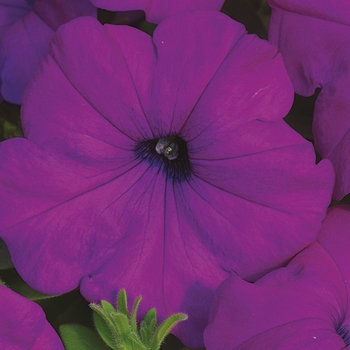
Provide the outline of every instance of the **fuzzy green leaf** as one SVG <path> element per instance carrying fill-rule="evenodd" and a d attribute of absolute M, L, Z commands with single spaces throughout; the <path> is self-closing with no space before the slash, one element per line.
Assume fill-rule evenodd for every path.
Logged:
<path fill-rule="evenodd" d="M 137 317 L 137 311 L 140 303 L 142 299 L 142 298 L 140 295 L 135 301 L 134 303 L 132 312 L 131 317 L 131 327 L 132 331 L 136 333 L 138 332 Z"/>
<path fill-rule="evenodd" d="M 143 321 L 141 322 L 139 331 L 141 336 L 142 342 L 149 348 L 151 345 L 155 330 L 156 330 L 157 326 L 157 320 L 156 309 L 152 307 L 146 314 Z"/>
<path fill-rule="evenodd" d="M 149 349 L 154 350 L 158 350 L 163 342 L 165 338 L 170 332 L 175 325 L 180 322 L 187 319 L 189 317 L 185 314 L 181 313 L 177 313 L 170 316 L 166 319 L 163 322 L 158 328 L 156 332 L 152 341 L 151 348 Z"/>
<path fill-rule="evenodd" d="M 63 325 L 59 328 L 59 332 L 62 340 L 64 344 L 66 350 L 100 350 L 107 349 L 104 343 L 98 335 L 90 329 L 80 325 L 74 324 L 72 325 Z"/>
<path fill-rule="evenodd" d="M 109 316 L 105 315 L 104 309 L 103 311 L 98 305 L 94 304 L 90 304 L 90 307 L 95 311 L 93 314 L 94 326 L 95 324 L 96 329 L 100 336 L 103 340 L 110 348 L 115 349 L 119 349 L 116 347 L 115 334 L 115 330 L 113 322 L 113 320 L 111 320 Z"/>
<path fill-rule="evenodd" d="M 117 299 L 117 311 L 123 314 L 127 317 L 130 317 L 130 315 L 127 304 L 127 298 L 126 291 L 123 289 L 119 291 Z"/>
<path fill-rule="evenodd" d="M 107 301 L 103 300 L 101 302 L 101 308 L 105 311 L 106 315 L 110 316 L 115 313 L 116 313 L 116 312 L 115 308 Z"/>

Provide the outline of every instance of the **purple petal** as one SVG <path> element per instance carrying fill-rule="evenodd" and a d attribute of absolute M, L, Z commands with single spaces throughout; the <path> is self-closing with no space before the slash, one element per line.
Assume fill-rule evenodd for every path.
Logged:
<path fill-rule="evenodd" d="M 63 350 L 64 348 L 59 337 L 48 322 L 42 309 L 35 303 L 21 296 L 0 284 L 0 307 L 1 311 L 0 316 L 0 347 L 3 349 L 9 349 L 56 350 Z"/>
<path fill-rule="evenodd" d="M 124 39 L 135 44 L 144 41 L 140 48 L 135 46 L 133 52 L 137 47 L 145 56 L 145 64 L 143 68 L 145 84 L 149 81 L 154 63 L 155 58 L 151 38 L 142 32 L 130 27 L 103 26 L 97 21 L 92 18 L 83 17 L 78 19 L 69 25 L 61 27 L 54 38 L 51 47 L 52 54 L 62 72 L 66 75 L 73 86 L 84 99 L 100 114 L 123 133 L 135 141 L 141 140 L 145 138 L 152 138 L 152 132 L 141 105 L 139 97 L 130 73 L 129 64 L 133 66 L 140 66 L 134 60 L 139 60 L 139 56 L 132 52 L 130 62 L 127 58 L 129 54 L 127 46 L 126 53 L 110 33 L 112 31 L 120 32 Z M 74 30 L 75 35 L 71 35 Z"/>
<path fill-rule="evenodd" d="M 191 198 L 195 194 L 189 185 L 174 185 L 170 182 L 164 183 L 164 176 L 155 176 L 154 171 L 148 171 L 143 177 L 142 181 L 144 189 L 137 198 L 137 210 L 133 216 L 134 220 L 139 220 L 139 225 L 132 229 L 127 227 L 123 229 L 128 233 L 123 240 L 119 242 L 114 255 L 110 261 L 105 261 L 101 267 L 82 281 L 81 292 L 88 301 L 97 301 L 104 298 L 114 300 L 118 289 L 125 288 L 129 296 L 134 299 L 140 294 L 143 298 L 140 308 L 140 313 L 144 314 L 150 308 L 156 306 L 160 320 L 173 313 L 182 311 L 191 315 L 189 320 L 177 326 L 174 332 L 190 347 L 202 347 L 202 335 L 208 315 L 208 308 L 213 292 L 219 284 L 227 275 L 224 267 L 220 266 L 221 260 L 213 252 L 220 249 L 220 245 L 224 237 L 230 236 L 227 230 L 231 227 L 230 222 L 222 235 L 217 232 L 217 216 L 213 215 L 212 209 L 204 201 L 198 202 L 198 197 Z M 205 216 L 213 219 L 208 228 L 203 225 L 211 220 L 204 221 Z M 130 198 L 131 202 L 130 207 L 134 206 L 134 199 Z M 213 229 L 217 233 L 217 237 L 212 233 Z M 135 193 L 138 188 L 141 184 L 135 187 Z"/>
<path fill-rule="evenodd" d="M 14 103 L 20 104 L 22 96 L 28 82 L 32 75 L 49 51 L 49 42 L 54 32 L 32 11 L 23 18 L 12 25 L 7 31 L 1 42 L 0 51 L 1 75 L 1 93 L 5 100 Z M 25 56 L 25 65 L 23 60 Z"/>
<path fill-rule="evenodd" d="M 195 12 L 171 18 L 160 24 L 154 34 L 154 42 L 157 48 L 158 60 L 155 68 L 154 85 L 149 97 L 146 109 L 154 119 L 150 121 L 154 125 L 156 121 L 163 120 L 162 124 L 157 127 L 157 133 L 172 132 L 178 133 L 187 122 L 203 94 L 216 76 L 221 65 L 231 51 L 235 49 L 246 35 L 245 27 L 239 23 L 233 21 L 228 17 L 222 14 L 213 12 Z M 215 116 L 206 110 L 204 114 L 202 110 L 200 117 L 196 113 L 197 121 L 205 122 L 205 114 L 210 120 Z M 205 35 L 206 40 L 202 40 L 203 32 L 195 30 L 194 26 L 211 28 Z M 222 88 L 227 82 L 223 80 L 218 92 L 222 95 Z M 210 108 L 218 107 L 218 104 L 211 104 Z M 212 101 L 212 96 L 203 99 Z M 176 31 L 176 38 L 171 34 Z"/>
<path fill-rule="evenodd" d="M 329 159 L 332 163 L 335 169 L 336 178 L 333 196 L 337 201 L 341 199 L 350 192 L 350 176 L 349 178 L 350 166 L 349 158 L 350 150 L 350 125 L 349 112 L 350 108 L 349 93 L 350 93 L 349 86 L 350 70 L 347 70 L 343 75 L 335 78 L 323 87 L 316 101 L 313 124 L 313 131 L 316 148 L 322 157 Z"/>
<path fill-rule="evenodd" d="M 43 21 L 52 29 L 56 31 L 59 26 L 72 20 L 78 17 L 84 16 L 88 16 L 97 17 L 97 9 L 87 0 L 76 0 L 72 1 L 66 0 L 35 0 L 34 5 L 34 10 Z"/>
<path fill-rule="evenodd" d="M 35 288 L 46 293 L 62 293 L 75 288 L 81 283 L 81 291 L 88 300 L 95 301 L 105 298 L 113 302 L 119 289 L 124 287 L 132 298 L 143 295 L 142 308 L 156 307 L 162 319 L 172 313 L 182 311 L 190 314 L 189 321 L 177 327 L 177 335 L 190 347 L 202 347 L 202 333 L 206 323 L 211 295 L 231 270 L 238 271 L 251 280 L 281 264 L 314 239 L 330 198 L 333 180 L 332 169 L 327 161 L 316 166 L 311 146 L 281 121 L 292 104 L 293 90 L 275 48 L 253 36 L 246 36 L 244 28 L 221 13 L 200 11 L 167 19 L 158 26 L 153 38 L 135 29 L 124 26 L 102 26 L 92 18 L 80 18 L 60 27 L 52 42 L 50 54 L 35 75 L 26 92 L 22 109 L 23 128 L 28 140 L 14 139 L 1 144 L 0 180 L 2 185 L 0 207 L 1 235 L 9 247 L 14 264 L 24 279 Z M 140 143 L 179 132 L 181 128 L 188 145 L 194 172 L 189 180 L 181 182 L 166 175 L 156 162 L 141 158 L 135 150 Z M 250 156 L 257 168 L 247 167 L 243 156 Z M 292 169 L 290 162 L 297 163 L 293 152 L 297 152 L 299 168 Z M 180 47 L 184 57 L 174 56 L 176 47 Z M 237 179 L 232 179 L 231 171 L 237 168 Z M 217 48 L 222 39 L 222 50 Z"/>
<path fill-rule="evenodd" d="M 350 8 L 350 3 L 346 0 L 337 0 L 336 3 L 328 2 L 321 2 L 317 0 L 268 0 L 269 5 L 273 7 L 278 7 L 288 11 L 298 13 L 307 16 L 314 17 L 330 21 L 336 22 L 344 24 L 350 24 L 350 20 L 348 15 Z"/>
<path fill-rule="evenodd" d="M 140 177 L 140 170 L 132 170 L 136 163 L 129 160 L 129 163 L 101 159 L 92 161 L 86 157 L 55 155 L 50 148 L 46 150 L 39 149 L 29 141 L 22 139 L 15 139 L 10 142 L 3 142 L 0 149 L 2 153 L 1 180 L 6 187 L 0 206 L 2 227 L 1 236 L 8 245 L 12 260 L 18 271 L 34 288 L 49 294 L 64 293 L 77 287 L 80 279 L 98 266 L 109 257 L 110 246 L 120 239 L 122 222 L 121 214 L 126 207 L 124 200 L 127 201 L 134 184 Z M 117 200 L 117 213 L 113 214 L 108 208 Z M 18 179 L 13 183 L 13 175 Z M 127 215 L 126 221 L 133 219 Z M 134 219 L 134 226 L 138 223 Z"/>
<path fill-rule="evenodd" d="M 333 6 L 329 1 L 321 4 L 317 1 L 306 1 L 305 6 L 294 5 L 300 1 L 294 1 L 271 1 L 269 2 L 273 8 L 269 30 L 269 41 L 277 45 L 282 53 L 285 61 L 286 67 L 297 93 L 305 96 L 309 96 L 313 94 L 316 88 L 322 87 L 330 80 L 342 74 L 347 55 L 344 51 L 344 43 L 346 43 L 349 36 L 349 31 L 348 26 L 344 26 L 332 21 L 335 18 L 339 18 L 339 22 L 346 14 L 347 20 L 347 24 L 349 24 L 349 19 L 347 14 L 350 9 L 350 4 L 346 1 L 337 1 L 337 6 Z"/>
<path fill-rule="evenodd" d="M 341 273 L 347 289 L 348 296 L 350 296 L 350 288 L 348 283 L 346 282 L 350 280 L 349 253 L 349 247 L 350 233 L 349 229 L 350 225 L 350 205 L 338 205 L 330 208 L 327 215 L 322 228 L 317 239 L 318 241 L 330 255 L 338 267 Z M 350 304 L 348 301 L 346 317 L 344 323 L 350 324 Z"/>
<path fill-rule="evenodd" d="M 1 93 L 4 99 L 12 103 L 21 104 L 23 93 L 28 83 L 34 72 L 49 52 L 49 43 L 54 33 L 58 26 L 78 16 L 86 15 L 97 16 L 96 8 L 93 7 L 88 0 L 71 1 L 65 0 L 38 0 L 34 1 L 19 1 L 9 4 L 5 1 L 6 4 L 0 5 L 0 16 L 6 17 L 4 21 L 7 30 L 3 32 L 0 48 L 0 70 Z M 1 14 L 1 5 L 5 8 Z M 33 9 L 34 4 L 35 12 Z"/>
<path fill-rule="evenodd" d="M 277 53 L 277 48 L 260 39 L 254 35 L 245 35 L 241 32 L 237 32 L 237 38 L 235 44 L 227 55 L 214 76 L 208 84 L 181 132 L 184 136 L 190 133 L 191 139 L 195 136 L 202 135 L 198 140 L 203 139 L 208 136 L 208 130 L 212 129 L 212 122 L 222 129 L 222 134 L 227 128 L 230 133 L 239 125 L 254 120 L 273 121 L 282 119 L 289 111 L 292 105 L 294 96 L 292 85 L 285 69 L 281 55 Z"/>
<path fill-rule="evenodd" d="M 344 349 L 344 342 L 335 330 L 342 321 L 347 310 L 347 292 L 343 278 L 337 266 L 324 248 L 319 244 L 315 242 L 295 257 L 287 267 L 276 270 L 267 275 L 253 284 L 243 281 L 240 277 L 233 275 L 220 286 L 214 297 L 210 313 L 209 324 L 204 333 L 205 345 L 208 350 L 225 349 L 251 349 L 258 344 L 260 348 L 293 349 Z"/>
<path fill-rule="evenodd" d="M 333 197 L 339 200 L 350 192 L 349 167 L 349 160 L 348 131 L 350 126 L 348 121 L 349 106 L 349 90 L 348 86 L 349 74 L 349 68 L 348 59 L 350 52 L 348 40 L 350 34 L 348 13 L 350 9 L 350 4 L 346 1 L 337 1 L 336 5 L 329 2 L 321 3 L 309 0 L 305 1 L 294 0 L 282 1 L 269 1 L 273 8 L 269 33 L 269 40 L 278 45 L 281 51 L 296 92 L 302 95 L 308 96 L 313 94 L 316 88 L 321 88 L 321 92 L 317 98 L 313 123 L 313 132 L 316 148 L 322 157 L 331 160 L 336 172 L 336 179 Z"/>
<path fill-rule="evenodd" d="M 34 0 L 0 0 L 0 38 L 2 37 L 8 28 L 8 27 L 22 18 L 29 12 L 33 9 Z"/>
<path fill-rule="evenodd" d="M 135 146 L 133 139 L 139 137 L 136 128 L 131 129 L 130 135 L 121 132 L 116 125 L 97 110 L 76 90 L 53 59 L 49 56 L 37 72 L 29 86 L 24 98 L 21 114 L 22 124 L 25 136 L 40 146 L 49 146 L 57 152 L 62 151 L 72 155 L 78 160 L 77 154 L 97 161 L 117 158 L 129 163 L 130 157 L 130 152 Z M 119 108 L 118 113 L 113 113 L 112 118 L 120 117 L 123 122 L 128 117 L 122 113 L 123 109 Z M 38 95 L 43 99 L 38 104 Z"/>
<path fill-rule="evenodd" d="M 223 0 L 180 0 L 176 1 L 168 0 L 130 0 L 126 1 L 122 0 L 89 0 L 97 7 L 112 11 L 118 11 L 141 10 L 145 11 L 147 21 L 154 23 L 159 23 L 166 18 L 176 14 L 183 13 L 195 10 L 220 10 L 224 2 Z"/>

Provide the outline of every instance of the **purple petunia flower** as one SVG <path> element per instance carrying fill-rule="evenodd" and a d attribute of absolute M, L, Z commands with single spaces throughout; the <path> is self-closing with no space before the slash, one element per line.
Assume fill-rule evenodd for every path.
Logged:
<path fill-rule="evenodd" d="M 340 350 L 350 346 L 350 314 L 349 293 L 350 267 L 349 263 L 350 247 L 350 206 L 345 205 L 331 208 L 325 220 L 318 239 L 308 247 L 298 254 L 287 266 L 274 271 L 252 284 L 244 281 L 238 275 L 233 275 L 219 287 L 213 299 L 210 313 L 209 324 L 204 333 L 205 344 L 207 350 L 227 350 L 275 349 L 292 350 L 297 349 L 320 350 Z"/>
<path fill-rule="evenodd" d="M 147 21 L 154 23 L 159 23 L 166 18 L 170 16 L 195 10 L 220 10 L 225 0 L 176 0 L 178 1 L 170 0 L 98 0 L 90 0 L 96 7 L 112 11 L 144 10 Z"/>
<path fill-rule="evenodd" d="M 293 90 L 277 49 L 265 41 L 246 33 L 243 25 L 216 11 L 200 11 L 167 18 L 156 28 L 153 38 L 135 28 L 100 24 L 92 18 L 80 18 L 61 27 L 52 41 L 51 52 L 29 86 L 22 107 L 22 121 L 25 137 L 4 141 L 0 147 L 0 235 L 7 244 L 14 264 L 21 275 L 33 288 L 46 293 L 65 293 L 79 286 L 88 301 L 114 300 L 118 290 L 124 287 L 132 299 L 142 294 L 141 313 L 155 305 L 161 318 L 179 311 L 189 313 L 189 320 L 177 326 L 177 336 L 190 347 L 200 347 L 212 293 L 232 270 L 249 280 L 254 280 L 289 259 L 315 239 L 330 200 L 333 182 L 333 169 L 327 160 L 316 165 L 313 147 L 282 120 L 292 105 Z"/>
<path fill-rule="evenodd" d="M 350 90 L 349 86 L 350 72 L 349 58 L 350 54 L 350 1 L 342 0 L 321 2 L 314 0 L 268 0 L 272 8 L 272 13 L 269 31 L 269 40 L 278 46 L 283 55 L 287 70 L 291 78 L 296 92 L 301 95 L 308 96 L 314 94 L 316 88 L 322 88 L 316 102 L 313 123 L 313 131 L 316 149 L 323 157 L 331 160 L 336 170 L 336 180 L 334 192 L 334 198 L 338 200 L 350 192 L 350 163 L 349 159 L 350 145 Z"/>
<path fill-rule="evenodd" d="M 0 284 L 0 348 L 8 350 L 26 349 L 35 350 L 65 350 L 59 337 L 47 320 L 45 314 L 39 305 L 14 292 L 10 289 Z"/>
<path fill-rule="evenodd" d="M 49 51 L 49 43 L 54 33 L 59 26 L 77 17 L 86 15 L 97 16 L 97 10 L 92 6 L 88 0 L 0 0 L 0 78 L 1 94 L 4 99 L 12 103 L 20 104 L 24 90 L 33 73 L 37 68 Z"/>

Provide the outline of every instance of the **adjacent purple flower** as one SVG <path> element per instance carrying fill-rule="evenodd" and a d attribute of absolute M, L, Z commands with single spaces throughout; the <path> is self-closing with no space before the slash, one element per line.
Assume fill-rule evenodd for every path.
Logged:
<path fill-rule="evenodd" d="M 225 0 L 176 0 L 178 1 L 170 0 L 90 0 L 96 7 L 112 11 L 144 10 L 146 18 L 149 22 L 155 23 L 159 23 L 166 18 L 170 16 L 195 10 L 220 10 Z"/>
<path fill-rule="evenodd" d="M 37 350 L 64 350 L 63 345 L 59 337 L 47 320 L 45 314 L 39 305 L 14 292 L 10 289 L 0 284 L 0 348 L 10 350 L 24 349 Z"/>
<path fill-rule="evenodd" d="M 97 11 L 88 0 L 0 0 L 0 76 L 1 94 L 4 99 L 12 103 L 20 104 L 24 90 L 33 73 L 49 52 L 49 43 L 54 33 L 60 25 L 80 16 L 88 15 L 96 17 Z"/>
<path fill-rule="evenodd" d="M 316 88 L 322 88 L 316 102 L 313 126 L 313 131 L 316 149 L 323 157 L 331 160 L 336 170 L 336 180 L 334 192 L 334 198 L 338 200 L 350 192 L 350 117 L 350 89 L 349 85 L 350 75 L 349 59 L 350 55 L 350 1 L 342 0 L 321 2 L 316 0 L 269 0 L 272 11 L 269 33 L 269 40 L 278 46 L 283 55 L 287 70 L 291 78 L 296 92 L 301 95 L 308 96 L 314 94 Z"/>
<path fill-rule="evenodd" d="M 131 298 L 143 295 L 142 312 L 155 305 L 161 318 L 179 311 L 189 313 L 189 320 L 176 327 L 177 334 L 189 347 L 200 347 L 212 293 L 232 270 L 253 281 L 288 260 L 315 239 L 330 200 L 333 182 L 333 170 L 328 160 L 316 165 L 312 145 L 291 129 L 282 119 L 292 106 L 293 90 L 277 49 L 255 36 L 247 35 L 243 26 L 217 11 L 203 11 L 174 16 L 162 22 L 151 37 L 137 29 L 126 26 L 101 25 L 91 18 L 80 18 L 61 27 L 52 42 L 51 53 L 28 87 L 22 108 L 22 121 L 26 139 L 10 139 L 0 145 L 0 235 L 7 244 L 14 264 L 21 275 L 33 288 L 46 293 L 65 293 L 79 286 L 88 301 L 114 300 L 118 290 L 124 287 Z"/>
<path fill-rule="evenodd" d="M 323 224 L 318 240 L 298 254 L 287 266 L 274 271 L 252 284 L 244 281 L 238 275 L 233 275 L 219 287 L 213 299 L 210 313 L 209 324 L 204 333 L 205 345 L 207 350 L 226 350 L 277 349 L 340 350 L 350 346 L 350 322 L 349 293 L 350 267 L 349 263 L 350 249 L 350 206 L 339 206 L 331 208 Z"/>

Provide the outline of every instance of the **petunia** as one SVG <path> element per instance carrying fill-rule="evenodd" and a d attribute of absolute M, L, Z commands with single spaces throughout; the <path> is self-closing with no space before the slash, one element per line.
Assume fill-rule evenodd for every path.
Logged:
<path fill-rule="evenodd" d="M 313 132 L 317 151 L 324 157 L 332 161 L 336 174 L 334 198 L 338 200 L 350 192 L 350 163 L 349 159 L 350 145 L 350 121 L 349 117 L 350 109 L 350 90 L 349 86 L 350 72 L 349 58 L 350 54 L 350 2 L 345 0 L 329 1 L 322 2 L 314 0 L 269 0 L 272 11 L 269 33 L 269 40 L 278 46 L 283 55 L 287 70 L 293 83 L 296 93 L 305 96 L 313 95 L 316 88 L 321 88 L 315 107 L 313 126 Z"/>
<path fill-rule="evenodd" d="M 0 78 L 1 94 L 4 99 L 12 103 L 20 104 L 24 90 L 33 73 L 37 68 L 49 51 L 49 43 L 54 33 L 59 26 L 79 16 L 97 16 L 97 9 L 87 0 L 0 0 Z"/>
<path fill-rule="evenodd" d="M 0 285 L 0 349 L 17 350 L 23 349 L 34 350 L 65 350 L 59 337 L 47 320 L 44 312 L 38 304 L 14 292 L 3 285 Z"/>
<path fill-rule="evenodd" d="M 79 286 L 86 300 L 98 302 L 101 298 L 114 302 L 118 289 L 125 288 L 131 299 L 143 295 L 141 313 L 155 305 L 160 318 L 176 312 L 188 312 L 189 320 L 176 327 L 178 336 L 190 347 L 202 347 L 202 337 L 213 292 L 232 270 L 252 281 L 285 262 L 315 239 L 330 200 L 333 182 L 333 169 L 327 160 L 316 165 L 313 146 L 290 128 L 282 119 L 292 106 L 293 90 L 277 49 L 254 35 L 247 35 L 243 25 L 216 11 L 200 11 L 167 18 L 156 28 L 153 38 L 138 30 L 127 26 L 101 25 L 92 18 L 79 18 L 61 27 L 52 41 L 51 53 L 28 87 L 22 108 L 22 120 L 25 137 L 4 141 L 0 147 L 0 235 L 7 244 L 14 264 L 21 275 L 33 288 L 46 293 L 65 293 Z"/>
<path fill-rule="evenodd" d="M 350 247 L 350 206 L 331 207 L 317 240 L 301 252 L 285 267 L 275 270 L 254 283 L 245 282 L 239 276 L 234 275 L 221 284 L 214 297 L 210 312 L 209 323 L 204 333 L 205 345 L 207 350 L 227 350 L 275 349 L 292 350 L 296 349 L 321 350 L 340 350 L 350 346 L 350 324 L 349 291 L 350 267 L 349 263 Z"/>
<path fill-rule="evenodd" d="M 161 21 L 170 16 L 195 10 L 220 10 L 225 0 L 176 0 L 178 1 L 170 0 L 90 0 L 92 4 L 99 8 L 114 11 L 119 11 L 142 10 L 145 12 L 146 18 L 148 22 L 159 24 Z"/>

